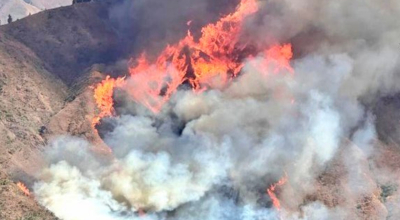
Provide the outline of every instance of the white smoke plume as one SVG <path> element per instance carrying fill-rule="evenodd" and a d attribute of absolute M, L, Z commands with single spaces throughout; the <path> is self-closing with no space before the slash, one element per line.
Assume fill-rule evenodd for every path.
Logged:
<path fill-rule="evenodd" d="M 292 41 L 295 52 L 297 45 L 300 53 L 292 62 L 293 72 L 285 69 L 275 72 L 273 65 L 263 69 L 255 68 L 266 59 L 262 55 L 247 61 L 240 76 L 226 87 L 211 89 L 200 94 L 187 90 L 181 90 L 174 94 L 159 114 L 155 115 L 139 104 L 132 104 L 135 114 L 128 114 L 110 119 L 115 128 L 104 136 L 104 140 L 114 153 L 112 158 L 99 155 L 87 141 L 72 137 L 62 137 L 51 142 L 46 153 L 48 165 L 39 175 L 34 187 L 36 199 L 61 219 L 72 220 L 103 219 L 206 219 L 215 220 L 230 219 L 247 220 L 270 219 L 360 219 L 398 219 L 400 215 L 393 206 L 395 201 L 384 202 L 377 198 L 379 193 L 376 182 L 389 182 L 390 170 L 384 174 L 367 160 L 373 155 L 377 137 L 373 113 L 366 105 L 382 95 L 399 92 L 399 73 L 400 5 L 399 1 L 320 1 L 312 0 L 292 1 L 260 1 L 265 13 L 258 24 L 250 18 L 246 31 L 251 31 L 254 39 L 260 40 L 264 35 L 267 44 Z M 277 192 L 281 205 L 280 211 L 272 205 L 266 189 L 286 175 L 288 180 Z"/>

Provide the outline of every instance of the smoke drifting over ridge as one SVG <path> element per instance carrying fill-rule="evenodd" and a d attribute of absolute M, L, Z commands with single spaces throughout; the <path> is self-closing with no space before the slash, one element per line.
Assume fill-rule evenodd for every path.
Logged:
<path fill-rule="evenodd" d="M 131 53 L 138 55 L 143 49 L 150 53 L 164 48 L 168 44 L 174 43 L 184 37 L 188 28 L 186 24 L 190 20 L 192 21 L 191 26 L 191 30 L 198 30 L 207 24 L 218 20 L 221 14 L 226 14 L 233 11 L 240 0 L 219 0 L 215 1 L 209 0 L 200 1 L 192 0 L 171 0 L 167 1 L 153 0 L 138 0 L 136 1 L 121 1 L 121 3 L 115 5 L 110 9 L 109 14 L 110 19 L 116 28 L 126 35 L 130 36 L 131 41 L 126 43 Z"/>
<path fill-rule="evenodd" d="M 115 110 L 123 114 L 107 119 L 115 128 L 105 133 L 103 140 L 112 149 L 112 156 L 106 158 L 95 151 L 96 147 L 84 140 L 72 137 L 61 137 L 50 144 L 46 153 L 48 164 L 41 172 L 33 188 L 36 199 L 62 219 L 277 219 L 396 219 L 400 217 L 395 208 L 400 199 L 398 192 L 393 192 L 391 200 L 379 199 L 380 184 L 399 185 L 399 175 L 378 166 L 371 159 L 378 144 L 373 112 L 366 106 L 380 96 L 399 92 L 399 75 L 400 3 L 396 1 L 316 1 L 312 0 L 292 1 L 257 1 L 259 10 L 244 19 L 240 42 L 250 42 L 255 48 L 268 48 L 243 60 L 243 67 L 237 77 L 225 83 L 214 73 L 207 83 L 206 90 L 202 92 L 182 89 L 172 92 L 158 112 L 154 113 L 144 104 L 149 96 L 136 96 L 132 93 L 143 80 L 140 73 L 132 74 L 119 89 L 124 91 L 121 96 L 132 95 Z M 266 189 L 283 178 L 288 178 L 275 192 L 281 208 L 273 205 Z M 273 46 L 291 43 L 294 53 L 289 67 L 283 64 L 290 59 L 287 46 Z M 184 1 L 176 9 L 186 10 Z M 168 69 L 173 79 L 175 71 Z"/>

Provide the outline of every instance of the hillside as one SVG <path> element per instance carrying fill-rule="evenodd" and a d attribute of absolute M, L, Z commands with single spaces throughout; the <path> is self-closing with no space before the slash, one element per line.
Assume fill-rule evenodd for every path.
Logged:
<path fill-rule="evenodd" d="M 117 35 L 108 25 L 108 14 L 106 5 L 96 4 L 81 4 L 57 9 L 37 14 L 5 26 L 2 26 L 0 30 L 10 36 L 32 49 L 37 56 L 44 62 L 49 71 L 56 75 L 69 85 L 86 68 L 95 63 L 101 63 L 112 59 L 115 53 L 114 51 L 117 46 L 118 40 Z"/>
<path fill-rule="evenodd" d="M 41 11 L 58 7 L 69 5 L 73 2 L 69 0 L 2 0 L 0 3 L 0 16 L 1 24 L 7 24 L 8 15 L 12 16 L 14 20 L 21 19 L 27 16 L 32 15 Z"/>
<path fill-rule="evenodd" d="M 0 219 L 15 219 L 21 217 L 37 216 L 42 216 L 50 219 L 49 215 L 31 199 L 22 194 L 16 186 L 16 181 L 20 181 L 27 178 L 37 162 L 31 159 L 35 153 L 45 141 L 39 134 L 38 129 L 42 126 L 49 122 L 51 117 L 62 108 L 67 92 L 67 87 L 58 79 L 45 69 L 42 61 L 28 48 L 24 45 L 3 34 L 0 34 L 0 121 L 0 127 L 2 134 L 0 140 L 0 176 L 1 180 L 0 193 L 2 199 L 0 203 Z"/>
<path fill-rule="evenodd" d="M 0 138 L 0 187 L 0 219 L 53 219 L 55 218 L 42 207 L 38 206 L 32 198 L 24 195 L 15 184 L 19 181 L 29 183 L 33 180 L 30 176 L 34 174 L 36 168 L 41 164 L 37 156 L 52 133 L 61 134 L 72 133 L 71 123 L 84 123 L 87 116 L 90 131 L 90 117 L 83 113 L 71 115 L 75 120 L 66 118 L 55 120 L 61 114 L 69 114 L 79 108 L 74 103 L 79 103 L 83 98 L 85 105 L 89 106 L 91 93 L 90 89 L 85 93 L 78 88 L 69 89 L 66 82 L 81 74 L 97 60 L 90 60 L 82 61 L 76 65 L 74 56 L 83 51 L 92 50 L 91 54 L 97 54 L 98 43 L 107 44 L 107 34 L 110 35 L 110 31 L 106 30 L 101 20 L 97 19 L 97 8 L 90 8 L 92 5 L 77 7 L 72 7 L 64 9 L 57 9 L 61 12 L 50 11 L 31 16 L 10 25 L 2 26 L 0 30 L 0 129 L 2 134 Z M 86 94 L 69 104 L 66 100 L 72 96 L 68 94 L 76 95 L 82 93 Z M 63 28 L 55 29 L 57 21 L 65 21 Z M 57 61 L 64 60 L 64 64 L 68 67 L 56 68 L 62 66 Z M 73 73 L 60 79 L 61 73 Z M 88 25 L 82 20 L 87 19 L 94 21 Z M 61 121 L 66 125 L 60 128 L 56 126 Z M 39 132 L 42 126 L 46 126 L 46 132 Z M 99 28 L 89 28 L 90 24 L 100 26 Z M 74 14 L 74 23 L 68 14 Z M 40 31 L 49 33 L 46 38 Z M 69 105 L 75 106 L 73 110 L 68 110 Z M 51 19 L 52 13 L 58 14 Z M 87 11 L 93 9 L 93 14 Z M 33 28 L 39 26 L 43 29 Z M 78 129 L 84 129 L 80 125 Z M 64 29 L 62 33 L 57 32 Z M 75 129 L 76 134 L 80 132 Z M 87 82 L 85 87 L 91 82 Z M 93 106 L 90 111 L 94 111 Z"/>
<path fill-rule="evenodd" d="M 167 17 L 159 16 L 151 17 L 153 8 L 144 7 L 133 8 L 121 0 L 103 0 L 99 2 L 82 3 L 46 11 L 26 18 L 1 27 L 0 31 L 10 36 L 29 47 L 45 64 L 48 70 L 62 79 L 67 85 L 71 85 L 82 73 L 85 69 L 96 63 L 106 64 L 111 66 L 124 59 L 129 59 L 131 55 L 139 55 L 145 48 L 151 51 L 156 51 L 162 48 L 168 43 L 174 42 L 186 34 L 186 22 L 195 18 L 199 21 L 192 25 L 197 28 L 217 18 L 219 13 L 215 12 L 207 12 L 207 17 L 202 16 L 208 9 L 202 4 L 192 6 L 194 11 L 175 13 Z M 173 4 L 164 3 L 158 6 L 156 14 L 161 14 L 165 7 L 172 7 L 180 2 L 175 0 Z M 223 11 L 230 10 L 232 7 L 226 7 Z M 220 0 L 224 3 L 228 0 Z"/>
<path fill-rule="evenodd" d="M 54 217 L 37 204 L 31 197 L 26 197 L 15 184 L 19 181 L 29 184 L 34 180 L 30 177 L 36 172 L 36 168 L 40 165 L 39 153 L 47 140 L 57 135 L 64 134 L 83 136 L 94 142 L 100 142 L 91 127 L 91 120 L 95 113 L 95 106 L 92 99 L 93 93 L 89 86 L 94 84 L 103 78 L 105 74 L 121 74 L 125 69 L 123 60 L 131 54 L 139 53 L 143 47 L 153 39 L 164 45 L 158 39 L 165 38 L 164 34 L 158 34 L 159 30 L 152 28 L 154 26 L 161 27 L 162 19 L 152 21 L 148 24 L 132 23 L 137 29 L 144 29 L 146 34 L 150 33 L 153 37 L 144 41 L 144 37 L 139 35 L 139 41 L 134 40 L 138 33 L 120 22 L 121 17 L 115 17 L 115 11 L 119 11 L 118 1 L 103 1 L 99 3 L 83 3 L 41 12 L 0 27 L 0 129 L 3 134 L 0 138 L 0 197 L 4 198 L 0 203 L 0 219 L 53 219 Z M 184 21 L 176 23 L 172 22 L 165 27 L 161 28 L 161 32 L 167 28 L 180 26 Z M 48 1 L 31 1 L 47 8 Z M 98 62 L 110 65 L 96 65 Z M 186 32 L 182 28 L 181 35 Z M 153 45 L 156 49 L 160 45 Z M 138 50 L 132 50 L 135 46 Z M 46 130 L 40 130 L 44 126 Z"/>
<path fill-rule="evenodd" d="M 21 16 L 33 12 L 31 16 L 0 27 L 0 133 L 0 175 L 0 219 L 11 220 L 39 220 L 56 219 L 54 215 L 38 204 L 32 196 L 27 196 L 15 185 L 20 181 L 25 183 L 30 190 L 35 179 L 33 177 L 44 163 L 42 155 L 47 142 L 60 135 L 71 135 L 84 138 L 97 145 L 104 144 L 92 127 L 91 121 L 98 111 L 94 102 L 92 85 L 104 79 L 105 75 L 120 76 L 127 74 L 127 64 L 129 59 L 141 53 L 145 47 L 151 54 L 155 54 L 167 44 L 175 42 L 187 33 L 187 21 L 194 19 L 192 30 L 194 35 L 198 34 L 201 26 L 215 20 L 223 12 L 231 10 L 229 0 L 222 0 L 217 3 L 209 0 L 207 4 L 217 4 L 211 11 L 201 3 L 195 3 L 181 12 L 165 1 L 148 0 L 155 8 L 134 8 L 122 0 L 105 0 L 94 3 L 84 3 L 43 11 L 41 9 L 68 4 L 63 0 L 30 0 L 31 4 L 10 0 L 0 4 L 0 16 L 14 8 L 24 8 L 19 12 Z M 365 196 L 365 202 L 352 208 L 363 211 L 360 216 L 368 216 L 372 207 L 386 207 L 393 210 L 400 195 L 391 185 L 380 185 L 375 182 L 374 173 L 366 168 L 372 160 L 378 167 L 396 173 L 400 172 L 400 123 L 400 94 L 383 94 L 363 103 L 374 115 L 379 146 L 375 154 L 368 158 L 359 159 L 368 172 L 362 174 L 373 184 L 374 194 L 370 197 Z M 320 200 L 328 207 L 334 207 L 347 199 L 339 193 L 343 183 L 339 177 L 347 176 L 342 163 L 348 152 L 341 147 L 316 181 L 317 193 L 305 195 L 304 204 Z M 204 120 L 216 121 L 225 117 L 226 109 L 222 106 L 218 118 L 205 114 Z M 262 205 L 266 207 L 272 206 L 272 202 L 263 197 Z M 171 114 L 171 120 L 166 122 L 175 122 L 178 116 Z M 177 13 L 162 14 L 166 8 Z M 358 129 L 366 121 L 358 121 L 359 125 L 351 129 Z M 189 108 L 191 104 L 176 107 L 176 109 Z M 257 126 L 263 127 L 266 123 L 256 121 Z M 233 121 L 240 116 L 235 116 L 228 120 Z M 354 147 L 354 155 L 358 154 L 358 149 Z M 161 119 L 154 124 L 164 123 Z M 261 131 L 255 137 L 262 137 Z M 207 122 L 198 127 L 205 127 Z M 289 199 L 290 194 L 283 194 Z M 210 102 L 215 102 L 214 96 Z M 193 114 L 187 114 L 189 119 Z M 173 211 L 167 214 L 175 215 Z"/>

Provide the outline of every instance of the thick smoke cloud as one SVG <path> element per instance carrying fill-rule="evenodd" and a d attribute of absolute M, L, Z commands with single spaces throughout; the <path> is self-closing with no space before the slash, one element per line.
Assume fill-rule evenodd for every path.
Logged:
<path fill-rule="evenodd" d="M 201 1 L 193 0 L 171 0 L 167 1 L 157 0 L 138 0 L 134 1 L 130 0 L 128 1 L 120 1 L 111 8 L 109 12 L 109 17 L 115 28 L 129 40 L 125 46 L 129 49 L 131 53 L 136 55 L 144 50 L 150 55 L 155 54 L 164 48 L 168 44 L 174 43 L 183 38 L 187 33 L 188 27 L 187 22 L 192 21 L 190 27 L 194 34 L 198 34 L 201 28 L 207 24 L 215 21 L 219 19 L 221 14 L 232 12 L 235 8 L 239 0 L 205 0 Z"/>
<path fill-rule="evenodd" d="M 324 1 L 304 0 L 296 1 L 260 1 L 261 12 L 247 21 L 245 35 L 255 42 L 266 44 L 292 42 L 297 57 L 292 61 L 293 72 L 285 69 L 275 72 L 274 66 L 256 68 L 267 59 L 261 55 L 246 61 L 241 75 L 224 88 L 214 88 L 199 94 L 188 90 L 181 90 L 174 94 L 159 114 L 155 115 L 139 104 L 133 103 L 120 108 L 132 108 L 125 112 L 136 112 L 111 119 L 115 129 L 105 134 L 104 140 L 113 152 L 112 158 L 97 153 L 94 146 L 84 140 L 71 137 L 59 138 L 50 144 L 46 153 L 48 165 L 38 176 L 34 189 L 37 200 L 60 218 L 68 220 L 105 219 L 270 219 L 373 219 L 396 219 L 400 217 L 395 205 L 399 201 L 398 192 L 391 193 L 394 199 L 387 201 L 378 198 L 381 192 L 377 185 L 389 183 L 399 186 L 398 175 L 377 166 L 370 160 L 377 146 L 374 117 L 368 105 L 382 95 L 399 92 L 399 69 L 398 40 L 400 36 L 400 4 L 396 1 Z M 282 209 L 274 208 L 265 190 L 287 174 L 288 181 L 277 190 Z M 183 5 L 177 9 L 187 10 Z"/>
<path fill-rule="evenodd" d="M 352 59 L 352 73 L 349 80 L 343 86 L 346 93 L 357 97 L 378 93 L 389 94 L 400 89 L 393 81 L 399 79 L 399 47 L 400 23 L 398 22 L 400 9 L 400 3 L 394 0 L 383 3 L 375 0 L 363 1 L 359 0 L 350 2 L 344 0 L 336 1 L 325 1 L 303 0 L 294 2 L 269 0 L 263 1 L 264 12 L 247 26 L 255 42 L 261 42 L 269 44 L 274 43 L 290 42 L 294 44 L 294 49 L 298 56 L 308 56 L 312 53 L 328 56 L 332 54 L 345 54 Z"/>

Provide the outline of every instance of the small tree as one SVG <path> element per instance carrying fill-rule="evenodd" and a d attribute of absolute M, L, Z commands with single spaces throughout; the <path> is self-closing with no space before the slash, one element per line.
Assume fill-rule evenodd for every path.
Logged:
<path fill-rule="evenodd" d="M 11 15 L 9 15 L 8 18 L 8 24 L 10 24 L 13 20 Z"/>

